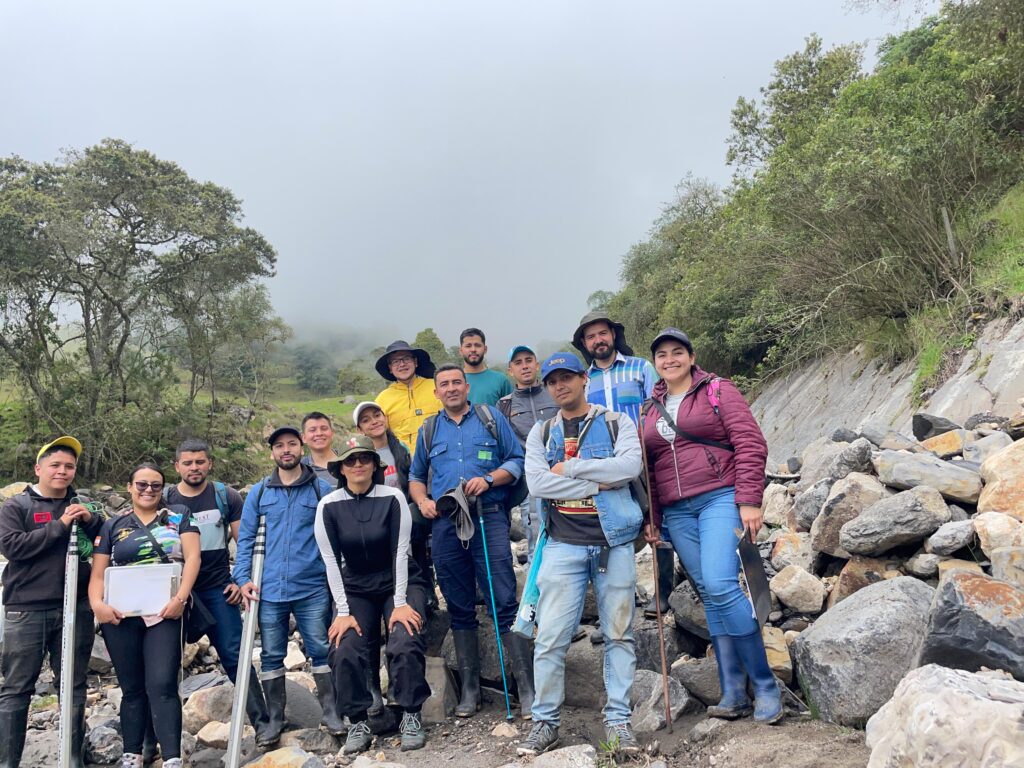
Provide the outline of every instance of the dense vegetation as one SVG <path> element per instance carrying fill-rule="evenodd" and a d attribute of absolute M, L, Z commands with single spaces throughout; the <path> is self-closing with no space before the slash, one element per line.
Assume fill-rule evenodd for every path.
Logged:
<path fill-rule="evenodd" d="M 946 3 L 939 16 L 883 43 L 873 72 L 862 72 L 862 50 L 853 44 L 824 50 L 819 37 L 808 37 L 805 48 L 779 61 L 758 99 L 740 98 L 733 111 L 726 157 L 736 174 L 725 190 L 698 178 L 686 178 L 645 241 L 634 246 L 624 259 L 623 289 L 607 302 L 638 341 L 651 338 L 661 326 L 675 325 L 690 331 L 704 363 L 724 373 L 747 378 L 777 372 L 817 354 L 863 341 L 896 360 L 970 343 L 972 322 L 995 313 L 1019 310 L 1013 299 L 1024 292 L 1022 241 L 1005 242 L 1021 208 L 1019 184 L 1024 175 L 1024 3 L 1001 0 Z"/>

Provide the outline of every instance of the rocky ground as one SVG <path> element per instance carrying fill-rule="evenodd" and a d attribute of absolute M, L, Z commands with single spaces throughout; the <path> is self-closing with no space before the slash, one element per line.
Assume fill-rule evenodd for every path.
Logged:
<path fill-rule="evenodd" d="M 856 430 L 840 429 L 811 443 L 802 454 L 771 470 L 764 503 L 765 525 L 758 542 L 771 591 L 771 611 L 762 635 L 790 717 L 779 728 L 707 720 L 703 711 L 721 696 L 700 598 L 679 571 L 665 624 L 673 734 L 666 731 L 659 673 L 658 625 L 638 612 L 633 626 L 637 655 L 632 722 L 648 753 L 630 761 L 593 749 L 603 738 L 599 712 L 603 701 L 603 647 L 596 643 L 596 605 L 590 593 L 583 611 L 584 637 L 571 645 L 566 658 L 566 705 L 561 750 L 532 761 L 535 768 L 609 768 L 613 765 L 778 766 L 1024 766 L 1024 523 L 1024 411 L 1011 417 L 980 413 L 960 425 L 927 413 L 915 416 L 913 437 L 867 423 Z M 520 721 L 506 723 L 494 692 L 480 716 L 464 721 L 450 717 L 456 700 L 455 657 L 444 604 L 427 621 L 427 675 L 433 694 L 424 709 L 430 742 L 424 751 L 402 754 L 385 718 L 373 723 L 379 735 L 371 754 L 353 761 L 337 757 L 341 741 L 317 729 L 321 713 L 299 635 L 292 635 L 288 658 L 288 717 L 293 726 L 274 753 L 256 754 L 251 734 L 246 739 L 251 766 L 318 768 L 345 765 L 370 768 L 376 763 L 487 768 L 516 763 L 515 746 L 529 728 Z M 219 673 L 215 651 L 204 640 L 185 649 L 184 750 L 195 768 L 222 766 L 233 688 Z M 121 757 L 117 715 L 120 694 L 101 640 L 96 639 L 91 668 L 88 746 L 92 763 L 107 766 Z M 43 679 L 35 701 L 25 765 L 53 765 L 56 717 L 52 685 Z M 481 676 L 491 691 L 500 686 L 501 674 L 492 626 L 480 608 Z M 653 587 L 652 553 L 647 549 L 637 554 L 637 605 L 645 604 Z M 520 588 L 525 580 L 523 531 L 512 531 Z M 96 491 L 114 509 L 126 502 L 109 488 Z"/>

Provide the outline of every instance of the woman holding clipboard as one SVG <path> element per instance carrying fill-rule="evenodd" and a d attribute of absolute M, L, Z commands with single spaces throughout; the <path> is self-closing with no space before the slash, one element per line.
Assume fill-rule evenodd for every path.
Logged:
<path fill-rule="evenodd" d="M 672 544 L 700 593 L 718 666 L 722 697 L 718 705 L 707 708 L 710 717 L 733 719 L 753 714 L 755 720 L 775 725 L 783 718 L 780 692 L 767 660 L 759 625 L 749 600 L 739 586 L 738 530 L 754 539 L 763 523 L 762 498 L 768 445 L 744 398 L 732 382 L 705 371 L 696 364 L 693 346 L 685 332 L 668 327 L 656 337 L 650 348 L 657 373 L 661 376 L 642 418 L 641 434 L 648 459 L 649 480 L 652 494 L 652 524 L 646 533 L 647 542 L 657 542 L 660 533 Z M 748 676 L 756 696 L 752 706 L 747 694 Z"/>
<path fill-rule="evenodd" d="M 182 617 L 200 566 L 200 534 L 187 515 L 182 516 L 162 507 L 163 472 L 152 463 L 142 463 L 129 476 L 128 490 L 132 503 L 132 511 L 104 522 L 94 553 L 89 598 L 106 643 L 123 695 L 120 712 L 124 751 L 121 768 L 141 768 L 143 742 L 150 710 L 165 768 L 180 768 L 182 711 L 178 685 L 182 648 Z M 131 575 L 150 593 L 131 596 L 136 603 L 150 603 L 152 613 L 127 616 L 118 607 L 107 603 L 106 582 L 115 583 L 113 578 L 104 579 L 108 568 L 162 566 L 167 562 L 182 564 L 179 577 L 171 577 L 167 569 L 150 571 L 144 580 L 140 570 Z M 122 590 L 126 582 L 118 578 Z"/>

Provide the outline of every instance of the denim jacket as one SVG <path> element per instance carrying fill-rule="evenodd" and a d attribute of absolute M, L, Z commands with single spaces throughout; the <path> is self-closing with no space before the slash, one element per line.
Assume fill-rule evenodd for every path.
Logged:
<path fill-rule="evenodd" d="M 333 489 L 317 477 L 312 469 L 304 465 L 304 472 L 299 481 L 290 486 L 282 485 L 276 469 L 271 476 L 253 486 L 245 500 L 238 538 L 236 564 L 232 576 L 235 583 L 241 586 L 251 580 L 252 554 L 260 515 L 266 518 L 266 551 L 260 594 L 262 599 L 272 602 L 285 602 L 311 597 L 328 589 L 325 567 L 314 534 L 315 513 L 320 498 L 329 494 Z"/>
<path fill-rule="evenodd" d="M 525 470 L 531 496 L 548 500 L 594 497 L 602 530 L 610 546 L 617 546 L 635 541 L 642 524 L 642 512 L 631 495 L 628 483 L 642 471 L 642 456 L 638 433 L 634 423 L 625 414 L 617 414 L 619 421 L 618 438 L 613 446 L 605 421 L 608 410 L 600 406 L 592 406 L 581 427 L 582 438 L 578 456 L 565 462 L 562 476 L 550 471 L 551 467 L 564 459 L 564 435 L 561 412 L 553 418 L 547 445 L 543 444 L 544 422 L 538 422 L 531 430 L 527 440 Z M 617 486 L 609 490 L 599 490 L 599 484 Z"/>

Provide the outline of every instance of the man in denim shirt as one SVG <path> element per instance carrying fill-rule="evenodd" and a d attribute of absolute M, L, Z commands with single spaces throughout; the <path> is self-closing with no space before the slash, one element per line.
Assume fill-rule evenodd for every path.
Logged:
<path fill-rule="evenodd" d="M 556 745 L 564 692 L 565 656 L 582 613 L 587 586 L 593 582 L 604 641 L 604 676 L 607 698 L 603 712 L 608 741 L 629 754 L 640 750 L 630 727 L 630 691 L 636 666 L 635 647 L 632 629 L 636 575 L 633 544 L 642 525 L 642 514 L 629 489 L 629 482 L 642 471 L 642 455 L 638 432 L 629 417 L 586 402 L 586 370 L 575 355 L 563 351 L 548 358 L 542 366 L 542 381 L 561 410 L 552 420 L 535 424 L 527 439 L 525 468 L 530 495 L 545 500 L 542 509 L 548 540 L 542 551 L 536 582 L 539 592 L 534 659 L 537 687 L 532 713 L 536 722 L 528 738 L 516 749 L 519 755 L 536 755 Z"/>
<path fill-rule="evenodd" d="M 313 469 L 302 463 L 303 445 L 300 431 L 291 425 L 274 429 L 268 440 L 276 467 L 271 475 L 253 486 L 244 503 L 237 545 L 237 559 L 231 578 L 240 587 L 247 609 L 259 600 L 258 618 L 262 645 L 260 678 L 263 684 L 269 719 L 259 741 L 260 747 L 277 742 L 285 723 L 285 659 L 289 632 L 289 615 L 293 614 L 312 664 L 312 671 L 323 712 L 321 724 L 334 736 L 344 732 L 343 720 L 337 714 L 331 671 L 328 665 L 328 626 L 333 617 L 332 599 L 327 584 L 326 571 L 314 534 L 315 513 L 320 499 L 334 489 L 318 478 Z M 260 517 L 266 520 L 266 553 L 261 587 L 254 585 L 251 572 L 253 550 Z"/>
<path fill-rule="evenodd" d="M 509 536 L 509 491 L 523 471 L 523 450 L 507 419 L 497 409 L 489 408 L 497 435 L 492 435 L 478 411 L 469 401 L 470 389 L 463 369 L 456 364 L 440 365 L 435 374 L 435 393 L 444 409 L 420 429 L 409 478 L 410 494 L 425 518 L 433 521 L 433 559 L 437 578 L 448 607 L 463 688 L 456 716 L 469 717 L 480 708 L 479 661 L 477 637 L 476 586 L 487 593 L 489 581 L 493 586 L 497 622 L 519 686 L 520 700 L 526 717 L 532 697 L 532 680 L 528 643 L 509 631 L 517 613 L 516 586 Z M 434 502 L 461 483 L 467 496 L 479 497 L 485 522 L 487 553 L 491 569 L 488 574 L 480 525 L 465 544 L 457 538 L 455 520 L 439 516 Z M 425 435 L 433 428 L 429 446 Z"/>

